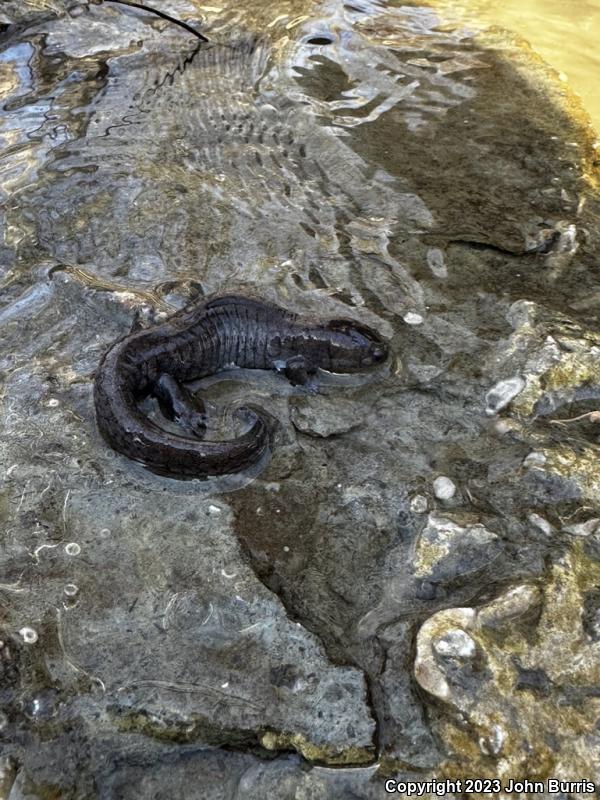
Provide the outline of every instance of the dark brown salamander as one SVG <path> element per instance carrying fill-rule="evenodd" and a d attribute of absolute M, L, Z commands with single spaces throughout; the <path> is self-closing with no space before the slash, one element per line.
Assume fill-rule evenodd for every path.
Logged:
<path fill-rule="evenodd" d="M 130 334 L 113 345 L 104 357 L 96 373 L 94 395 L 98 426 L 105 439 L 115 450 L 145 465 L 153 471 L 174 477 L 203 477 L 240 471 L 259 460 L 268 445 L 269 431 L 264 418 L 249 409 L 240 409 L 251 421 L 251 429 L 237 438 L 225 441 L 203 441 L 204 418 L 202 405 L 180 384 L 210 375 L 233 366 L 255 369 L 275 369 L 284 372 L 292 384 L 305 383 L 317 368 L 340 373 L 358 372 L 385 361 L 389 349 L 376 332 L 352 320 L 321 321 L 297 315 L 274 305 L 241 296 L 222 296 L 182 310 L 158 326 Z M 158 399 L 162 411 L 181 426 L 182 436 L 167 432 L 147 417 L 138 407 L 139 400 L 151 394 Z"/>

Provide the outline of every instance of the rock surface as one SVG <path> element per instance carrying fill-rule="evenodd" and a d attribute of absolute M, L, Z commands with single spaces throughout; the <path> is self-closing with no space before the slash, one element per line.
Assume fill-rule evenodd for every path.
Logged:
<path fill-rule="evenodd" d="M 498 30 L 481 34 L 448 24 L 429 7 L 295 0 L 214 6 L 183 0 L 160 4 L 165 12 L 203 31 L 210 46 L 172 20 L 118 3 L 29 2 L 2 4 L 0 220 L 2 414 L 0 418 L 0 788 L 9 799 L 155 797 L 317 800 L 384 797 L 384 780 L 480 776 L 599 780 L 597 727 L 600 474 L 596 465 L 599 339 L 597 331 L 598 200 L 594 187 L 592 138 L 564 87 L 520 44 Z M 159 478 L 111 451 L 96 432 L 91 382 L 102 353 L 138 319 L 151 320 L 211 292 L 251 291 L 289 308 L 327 318 L 355 317 L 390 339 L 391 361 L 378 375 L 346 380 L 318 376 L 310 389 L 292 387 L 279 376 L 225 375 L 201 384 L 214 425 L 248 400 L 266 410 L 273 422 L 273 456 L 246 474 L 201 482 Z"/>
<path fill-rule="evenodd" d="M 329 396 L 317 396 L 296 401 L 290 410 L 290 419 L 295 428 L 302 433 L 316 437 L 324 438 L 345 433 L 361 425 L 367 410 L 361 408 L 355 403 L 342 399 Z"/>
<path fill-rule="evenodd" d="M 534 585 L 522 584 L 513 588 L 490 603 L 476 608 L 454 608 L 436 613 L 418 630 L 415 676 L 420 686 L 450 709 L 451 715 L 436 714 L 435 724 L 444 740 L 452 743 L 455 756 L 479 776 L 518 780 L 544 780 L 550 775 L 565 781 L 577 781 L 577 775 L 598 784 L 600 777 L 599 739 L 594 727 L 598 712 L 597 687 L 600 648 L 597 629 L 589 629 L 589 595 L 594 593 L 596 609 L 598 598 L 594 591 L 600 577 L 600 568 L 579 546 L 556 563 L 542 592 Z M 457 766 L 452 757 L 440 768 L 450 776 L 456 774 Z M 468 751 L 472 757 L 462 760 Z"/>

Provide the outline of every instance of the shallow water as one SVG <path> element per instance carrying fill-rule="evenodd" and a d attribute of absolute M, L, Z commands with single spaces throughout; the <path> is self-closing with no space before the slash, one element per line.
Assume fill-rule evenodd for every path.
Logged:
<path fill-rule="evenodd" d="M 177 796 L 190 780 L 220 797 L 381 797 L 385 774 L 451 776 L 523 771 L 522 753 L 573 780 L 597 767 L 593 688 L 598 668 L 597 432 L 590 413 L 598 398 L 598 218 L 593 139 L 561 84 L 508 33 L 482 31 L 428 7 L 363 0 L 214 5 L 173 0 L 160 7 L 208 36 L 208 44 L 174 22 L 113 2 L 62 10 L 53 4 L 7 4 L 2 12 L 16 21 L 0 38 L 3 105 L 0 125 L 2 402 L 1 599 L 3 769 L 18 796 L 117 797 Z M 315 392 L 289 386 L 280 376 L 227 373 L 223 380 L 202 382 L 216 432 L 235 407 L 251 400 L 273 420 L 273 453 L 251 473 L 206 483 L 161 478 L 109 450 L 95 429 L 92 378 L 103 352 L 139 318 L 146 322 L 207 294 L 249 291 L 297 312 L 359 319 L 388 337 L 392 354 L 387 368 L 364 380 L 318 379 Z M 570 709 L 558 733 L 553 722 L 560 703 Z"/>

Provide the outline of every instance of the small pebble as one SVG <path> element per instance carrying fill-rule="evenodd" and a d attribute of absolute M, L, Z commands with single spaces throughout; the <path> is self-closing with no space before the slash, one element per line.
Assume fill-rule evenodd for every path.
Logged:
<path fill-rule="evenodd" d="M 518 376 L 501 381 L 491 388 L 486 395 L 486 406 L 485 413 L 490 416 L 496 414 L 505 407 L 522 391 L 526 384 L 523 378 Z"/>
<path fill-rule="evenodd" d="M 24 627 L 18 631 L 22 637 L 25 643 L 30 644 L 34 644 L 38 639 L 38 634 L 33 628 L 29 627 Z"/>
<path fill-rule="evenodd" d="M 496 433 L 500 435 L 504 435 L 511 432 L 519 429 L 519 424 L 514 420 L 507 418 L 500 418 L 495 421 L 493 427 Z"/>
<path fill-rule="evenodd" d="M 467 633 L 460 629 L 451 629 L 438 638 L 434 640 L 433 645 L 434 650 L 440 655 L 446 657 L 470 659 L 476 654 L 476 645 L 473 639 Z"/>
<path fill-rule="evenodd" d="M 409 312 L 404 315 L 403 319 L 406 323 L 410 325 L 418 325 L 423 323 L 424 319 L 421 315 L 415 312 Z"/>
<path fill-rule="evenodd" d="M 428 507 L 428 503 L 427 498 L 423 495 L 415 495 L 412 499 L 410 503 L 410 510 L 415 513 L 421 514 L 426 512 Z"/>
<path fill-rule="evenodd" d="M 432 273 L 439 278 L 447 278 L 448 274 L 447 268 L 445 263 L 443 251 L 438 248 L 430 248 L 427 252 L 427 263 Z"/>
<path fill-rule="evenodd" d="M 535 467 L 542 467 L 546 462 L 546 455 L 542 452 L 537 451 L 533 451 L 527 455 L 523 461 L 523 466 L 530 468 Z"/>
<path fill-rule="evenodd" d="M 455 495 L 457 487 L 451 479 L 445 476 L 440 476 L 433 481 L 433 490 L 436 497 L 441 500 L 449 500 Z"/>
<path fill-rule="evenodd" d="M 500 726 L 496 725 L 493 729 L 492 734 L 488 737 L 480 737 L 479 742 L 480 750 L 486 755 L 491 755 L 496 756 L 500 753 L 503 744 L 506 738 L 506 733 Z"/>
<path fill-rule="evenodd" d="M 208 506 L 208 511 L 209 515 L 213 516 L 217 516 L 221 514 L 222 513 L 222 509 L 218 506 L 212 504 Z"/>
<path fill-rule="evenodd" d="M 529 522 L 543 532 L 544 534 L 549 536 L 552 532 L 552 527 L 548 521 L 539 515 L 535 513 L 531 513 L 528 518 Z"/>

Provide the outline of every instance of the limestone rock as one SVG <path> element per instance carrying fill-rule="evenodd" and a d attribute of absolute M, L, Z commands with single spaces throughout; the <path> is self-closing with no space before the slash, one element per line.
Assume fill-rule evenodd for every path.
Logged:
<path fill-rule="evenodd" d="M 429 514 L 426 526 L 421 533 L 416 544 L 413 560 L 414 574 L 418 577 L 438 581 L 450 580 L 485 569 L 499 552 L 499 544 L 497 535 L 478 522 L 462 524 L 447 514 L 433 512 Z"/>
<path fill-rule="evenodd" d="M 302 433 L 315 437 L 325 438 L 349 432 L 360 425 L 366 411 L 357 403 L 338 397 L 334 399 L 329 396 L 318 395 L 313 397 L 303 398 L 293 402 L 290 417 L 295 428 Z"/>
<path fill-rule="evenodd" d="M 450 718 L 438 717 L 435 726 L 449 748 L 449 757 L 440 774 L 451 774 L 457 764 L 479 769 L 478 774 L 501 777 L 540 779 L 560 775 L 564 780 L 579 781 L 582 775 L 596 783 L 600 777 L 597 737 L 589 733 L 598 705 L 590 694 L 600 679 L 600 643 L 587 635 L 583 613 L 586 598 L 600 576 L 599 563 L 588 560 L 579 544 L 550 570 L 549 582 L 541 590 L 523 583 L 486 605 L 476 608 L 453 608 L 436 613 L 421 626 L 417 638 L 415 677 L 422 688 L 442 702 L 452 712 Z M 553 731 L 553 737 L 539 737 L 539 730 Z M 561 725 L 552 724 L 560 707 Z M 532 626 L 536 637 L 531 639 Z"/>

